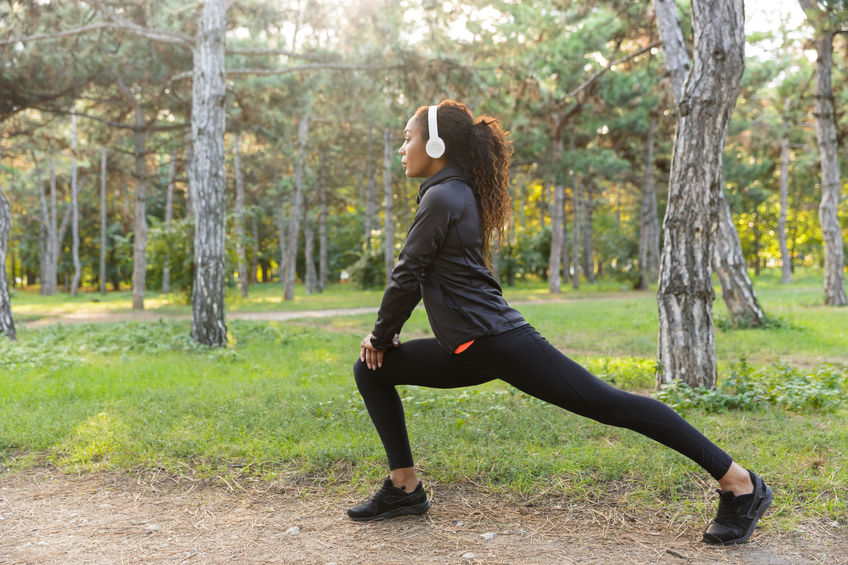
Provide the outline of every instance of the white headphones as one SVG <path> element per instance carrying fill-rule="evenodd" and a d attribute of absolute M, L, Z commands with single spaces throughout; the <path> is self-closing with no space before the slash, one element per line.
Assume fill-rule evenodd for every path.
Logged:
<path fill-rule="evenodd" d="M 439 137 L 437 123 L 437 106 L 433 105 L 428 107 L 428 120 L 429 138 L 424 149 L 429 157 L 436 159 L 442 157 L 445 152 L 445 142 Z"/>

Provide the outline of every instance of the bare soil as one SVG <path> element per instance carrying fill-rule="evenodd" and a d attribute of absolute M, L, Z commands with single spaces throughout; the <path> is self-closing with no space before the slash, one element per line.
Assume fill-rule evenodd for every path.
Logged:
<path fill-rule="evenodd" d="M 848 563 L 847 528 L 810 520 L 789 535 L 758 529 L 749 544 L 719 549 L 699 542 L 702 524 L 685 522 L 671 512 L 664 515 L 631 515 L 614 505 L 578 504 L 552 499 L 519 502 L 472 487 L 460 489 L 437 486 L 431 493 L 432 509 L 426 516 L 398 518 L 387 522 L 355 523 L 347 519 L 343 510 L 360 500 L 353 494 L 330 494 L 316 487 L 254 479 L 206 482 L 149 471 L 136 475 L 120 472 L 67 475 L 53 469 L 43 468 L 0 475 L 0 563 L 63 563 L 88 564 L 153 563 L 416 564 L 572 564 L 664 563 L 681 564 L 731 563 L 762 564 Z"/>

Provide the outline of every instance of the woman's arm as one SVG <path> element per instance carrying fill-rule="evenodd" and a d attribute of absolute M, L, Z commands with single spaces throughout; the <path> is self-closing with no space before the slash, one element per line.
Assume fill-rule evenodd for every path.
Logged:
<path fill-rule="evenodd" d="M 392 272 L 385 291 L 371 338 L 371 343 L 375 349 L 384 350 L 392 346 L 394 336 L 400 333 L 403 325 L 421 298 L 421 282 L 426 278 L 434 260 L 445 238 L 451 223 L 458 215 L 454 208 L 458 199 L 449 197 L 458 188 L 452 182 L 431 187 L 423 196 L 398 261 Z"/>

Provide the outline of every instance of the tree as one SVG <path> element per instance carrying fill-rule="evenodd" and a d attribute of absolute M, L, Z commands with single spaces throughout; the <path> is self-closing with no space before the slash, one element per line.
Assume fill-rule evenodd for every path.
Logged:
<path fill-rule="evenodd" d="M 71 155 L 72 160 L 71 181 L 71 202 L 72 224 L 72 257 L 74 270 L 71 285 L 71 294 L 76 297 L 81 277 L 81 267 L 79 253 L 80 238 L 79 235 L 79 185 L 77 175 L 77 162 L 76 158 L 77 144 L 77 118 L 73 107 L 71 110 L 72 126 Z"/>
<path fill-rule="evenodd" d="M 248 285 L 247 262 L 244 241 L 245 236 L 244 223 L 244 202 L 245 198 L 243 177 L 241 164 L 238 131 L 234 136 L 233 162 L 236 188 L 236 192 L 234 222 L 234 235 L 236 242 L 237 249 L 238 273 L 240 293 L 242 297 L 248 297 Z"/>
<path fill-rule="evenodd" d="M 814 41 L 817 53 L 815 77 L 815 120 L 821 167 L 822 198 L 819 207 L 819 216 L 824 246 L 825 266 L 824 289 L 826 305 L 841 306 L 848 304 L 845 289 L 844 264 L 844 245 L 838 214 L 841 186 L 839 165 L 837 132 L 834 117 L 833 92 L 831 84 L 831 70 L 833 62 L 833 35 L 848 13 L 848 9 L 838 10 L 836 1 L 826 0 L 818 3 L 814 0 L 798 0 L 816 34 Z M 825 4 L 824 10 L 819 9 L 818 4 Z"/>
<path fill-rule="evenodd" d="M 659 225 L 657 211 L 656 182 L 654 176 L 654 149 L 658 117 L 655 112 L 651 112 L 649 116 L 648 132 L 644 150 L 644 178 L 641 193 L 639 241 L 638 249 L 639 279 L 637 283 L 638 288 L 647 289 L 649 285 L 657 280 L 659 263 Z"/>
<path fill-rule="evenodd" d="M 714 229 L 718 221 L 723 149 L 730 114 L 735 104 L 744 65 L 744 21 L 742 0 L 692 0 L 692 20 L 694 43 L 694 65 L 687 75 L 677 106 L 679 121 L 674 147 L 667 209 L 663 225 L 663 238 L 658 295 L 659 316 L 658 385 L 678 378 L 690 385 L 712 387 L 716 382 L 715 341 L 712 319 L 713 292 L 711 262 L 715 250 Z"/>
<path fill-rule="evenodd" d="M 0 300 L 0 334 L 4 334 L 9 339 L 14 341 L 16 337 L 15 327 L 11 312 L 11 304 L 10 295 L 6 273 L 6 257 L 8 237 L 12 226 L 12 221 L 10 205 L 3 192 L 2 182 L 0 182 Z M 2 136 L 0 136 L 0 174 L 2 174 Z"/>
<path fill-rule="evenodd" d="M 224 304 L 226 276 L 225 267 L 225 158 L 223 140 L 225 125 L 225 62 L 226 0 L 207 0 L 203 5 L 194 49 L 191 123 L 193 144 L 192 159 L 188 169 L 195 215 L 195 275 L 192 300 L 193 308 L 192 337 L 199 343 L 212 346 L 224 346 L 227 338 L 227 328 L 224 320 L 225 308 Z"/>
<path fill-rule="evenodd" d="M 731 318 L 736 325 L 758 327 L 764 324 L 764 315 L 756 296 L 752 282 L 747 272 L 747 267 L 728 204 L 722 187 L 721 170 L 719 170 L 718 212 L 713 260 L 713 266 L 718 276 L 722 291 L 722 296 Z M 655 7 L 657 14 L 657 23 L 663 42 L 663 49 L 671 77 L 672 91 L 677 105 L 681 103 L 684 92 L 685 71 L 689 69 L 689 64 L 676 7 L 673 0 L 655 0 Z"/>

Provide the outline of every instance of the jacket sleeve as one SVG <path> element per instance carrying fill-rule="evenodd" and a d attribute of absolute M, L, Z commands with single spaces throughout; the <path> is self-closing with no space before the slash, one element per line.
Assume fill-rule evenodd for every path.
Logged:
<path fill-rule="evenodd" d="M 379 349 L 391 348 L 394 335 L 399 334 L 402 327 L 421 298 L 421 284 L 428 275 L 434 259 L 445 238 L 451 223 L 458 215 L 454 209 L 455 204 L 450 197 L 454 191 L 449 185 L 435 185 L 425 192 L 408 233 L 397 263 L 392 272 L 382 299 L 375 326 L 372 332 L 372 345 Z"/>

